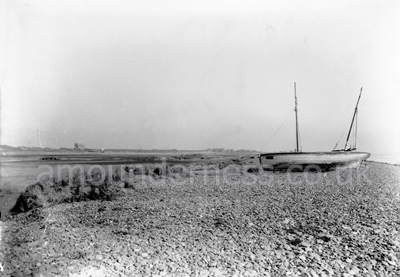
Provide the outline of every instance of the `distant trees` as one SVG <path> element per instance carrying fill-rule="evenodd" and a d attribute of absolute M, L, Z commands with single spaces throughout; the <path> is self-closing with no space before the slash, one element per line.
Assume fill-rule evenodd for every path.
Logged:
<path fill-rule="evenodd" d="M 223 148 L 214 148 L 213 147 L 212 152 L 223 152 L 226 150 Z"/>
<path fill-rule="evenodd" d="M 74 149 L 84 149 L 87 147 L 85 145 L 80 143 L 74 142 Z"/>

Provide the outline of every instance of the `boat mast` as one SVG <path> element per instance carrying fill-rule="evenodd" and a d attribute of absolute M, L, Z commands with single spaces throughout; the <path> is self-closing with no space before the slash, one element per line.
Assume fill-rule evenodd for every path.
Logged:
<path fill-rule="evenodd" d="M 295 107 L 294 111 L 295 109 L 296 125 L 296 148 L 295 152 L 299 152 L 299 140 L 298 123 L 298 118 L 297 111 L 298 111 L 297 107 L 297 103 L 296 86 L 296 81 L 294 84 L 295 103 Z"/>
<path fill-rule="evenodd" d="M 349 140 L 353 125 L 354 121 L 354 120 L 356 117 L 358 110 L 358 106 L 361 96 L 363 87 L 362 89 L 362 86 L 360 92 L 355 109 L 352 120 L 348 134 L 345 145 L 344 149 L 345 151 Z"/>

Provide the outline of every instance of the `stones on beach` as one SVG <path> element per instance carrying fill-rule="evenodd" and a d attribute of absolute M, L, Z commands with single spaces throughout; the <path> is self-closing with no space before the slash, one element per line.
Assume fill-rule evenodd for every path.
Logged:
<path fill-rule="evenodd" d="M 90 268 L 101 268 L 103 276 L 144 276 L 148 275 L 161 276 L 179 275 L 184 276 L 255 276 L 259 275 L 282 276 L 363 276 L 370 272 L 384 271 L 394 276 L 399 272 L 400 237 L 398 233 L 400 221 L 400 202 L 394 197 L 399 189 L 395 180 L 381 184 L 375 191 L 374 184 L 355 184 L 344 186 L 334 185 L 335 175 L 330 171 L 326 177 L 333 182 L 309 185 L 305 183 L 289 184 L 285 182 L 286 174 L 274 173 L 275 183 L 249 185 L 236 181 L 243 177 L 235 176 L 235 183 L 217 183 L 215 175 L 204 180 L 203 176 L 193 177 L 195 182 L 176 185 L 167 179 L 165 186 L 142 185 L 113 201 L 93 201 L 72 203 L 37 209 L 15 216 L 10 222 L 8 236 L 11 241 L 7 259 L 16 261 L 13 266 L 23 273 L 51 272 L 56 268 L 61 276 L 90 272 Z M 370 170 L 371 178 L 379 178 L 378 173 L 389 169 L 382 167 Z"/>

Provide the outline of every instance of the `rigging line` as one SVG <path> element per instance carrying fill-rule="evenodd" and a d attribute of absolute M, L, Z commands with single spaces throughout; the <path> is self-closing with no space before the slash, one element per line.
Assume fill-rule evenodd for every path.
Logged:
<path fill-rule="evenodd" d="M 352 140 L 350 145 L 350 149 L 354 148 L 354 142 L 355 136 L 354 138 L 355 133 L 354 130 L 350 130 L 352 131 Z"/>
<path fill-rule="evenodd" d="M 39 115 L 39 133 L 38 135 L 40 136 L 38 136 L 40 147 L 43 148 L 41 141 L 41 116 L 40 101 L 38 96 L 37 99 L 37 103 Z"/>
<path fill-rule="evenodd" d="M 298 128 L 298 135 L 299 147 L 298 151 L 301 152 L 302 152 L 301 137 L 301 133 L 299 129 L 299 126 Z"/>
<path fill-rule="evenodd" d="M 351 139 L 352 139 L 350 142 L 350 149 L 356 148 L 355 147 L 355 138 L 356 132 L 354 128 L 356 128 L 356 122 L 357 124 L 356 118 L 357 120 L 357 112 L 358 114 L 357 110 L 355 113 L 354 120 L 354 126 L 352 130 L 351 131 L 351 135 L 352 135 Z"/>
<path fill-rule="evenodd" d="M 348 123 L 345 128 L 344 128 L 342 133 L 339 138 L 339 139 L 336 144 L 334 148 L 332 149 L 335 150 L 343 136 L 343 135 L 347 129 L 347 127 L 351 121 L 351 118 L 348 122 Z"/>
<path fill-rule="evenodd" d="M 354 148 L 356 148 L 357 139 L 357 135 L 358 119 L 358 111 L 357 109 L 356 118 L 355 130 L 354 141 Z"/>
<path fill-rule="evenodd" d="M 269 139 L 266 143 L 261 150 L 262 152 L 268 144 L 275 135 L 279 130 L 285 123 L 292 114 L 294 110 L 293 109 L 284 121 L 275 132 Z"/>
<path fill-rule="evenodd" d="M 299 128 L 298 130 L 299 144 L 299 152 L 302 152 L 301 137 Z"/>

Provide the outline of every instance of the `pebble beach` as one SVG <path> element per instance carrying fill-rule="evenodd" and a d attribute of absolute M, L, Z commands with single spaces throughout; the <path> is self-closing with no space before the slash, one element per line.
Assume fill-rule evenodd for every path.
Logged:
<path fill-rule="evenodd" d="M 0 276 L 250 276 L 400 276 L 400 166 L 377 163 L 367 163 L 365 169 L 336 171 L 314 174 L 271 172 L 236 173 L 221 177 L 211 172 L 163 179 L 155 183 L 146 182 L 138 183 L 133 187 L 124 189 L 124 195 L 112 201 L 99 200 L 65 203 L 45 208 L 39 208 L 11 216 L 2 225 L 2 240 L 3 270 Z"/>

